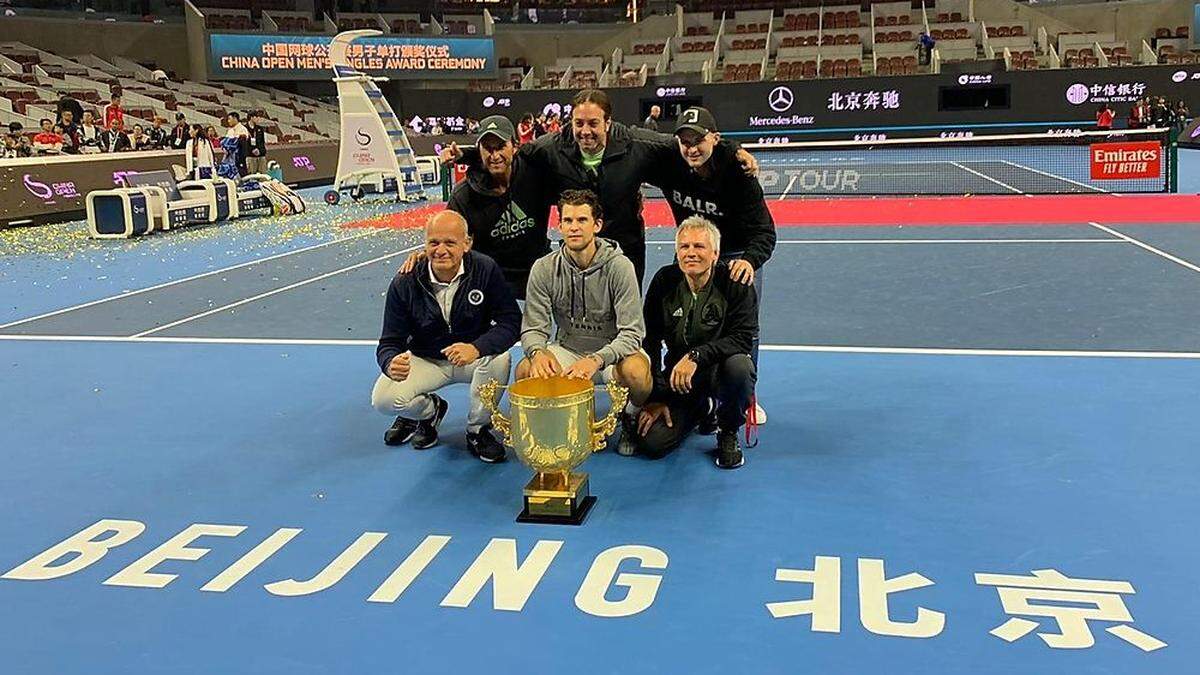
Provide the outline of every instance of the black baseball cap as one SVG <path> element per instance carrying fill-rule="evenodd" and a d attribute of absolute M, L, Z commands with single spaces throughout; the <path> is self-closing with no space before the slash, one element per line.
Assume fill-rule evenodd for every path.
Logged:
<path fill-rule="evenodd" d="M 510 120 L 502 115 L 493 115 L 483 119 L 480 123 L 480 131 L 476 142 L 482 141 L 483 137 L 487 135 L 492 135 L 506 142 L 512 142 L 516 136 L 515 130 Z"/>
<path fill-rule="evenodd" d="M 694 131 L 703 134 L 717 131 L 717 125 L 714 117 L 708 110 L 702 107 L 690 107 L 682 112 L 679 116 L 678 120 L 674 133 L 676 134 L 685 129 Z"/>

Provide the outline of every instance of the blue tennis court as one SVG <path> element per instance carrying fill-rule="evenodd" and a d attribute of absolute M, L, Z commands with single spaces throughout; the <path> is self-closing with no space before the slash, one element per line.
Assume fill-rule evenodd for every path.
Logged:
<path fill-rule="evenodd" d="M 163 672 L 332 673 L 394 669 L 427 672 L 605 664 L 604 672 L 975 672 L 1186 673 L 1200 657 L 1193 636 L 1200 613 L 1194 487 L 1200 426 L 1200 226 L 1102 222 L 1052 226 L 1010 225 L 929 227 L 782 227 L 776 254 L 766 268 L 759 398 L 770 416 L 741 471 L 721 472 L 706 455 L 715 441 L 701 435 L 661 462 L 600 453 L 583 465 L 600 500 L 582 528 L 516 524 L 521 489 L 531 472 L 514 460 L 487 467 L 462 450 L 466 391 L 451 388 L 442 444 L 425 452 L 382 445 L 387 421 L 368 405 L 384 292 L 392 272 L 420 242 L 419 230 L 340 227 L 391 210 L 387 206 L 316 207 L 301 219 L 252 221 L 121 243 L 87 242 L 73 226 L 51 226 L 36 243 L 26 234 L 3 233 L 0 278 L 1 447 L 0 596 L 4 659 L 38 673 Z M 670 230 L 654 229 L 648 268 L 671 261 Z"/>

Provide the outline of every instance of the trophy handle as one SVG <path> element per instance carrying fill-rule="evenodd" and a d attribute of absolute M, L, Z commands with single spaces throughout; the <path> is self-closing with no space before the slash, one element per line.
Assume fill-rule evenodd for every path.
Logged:
<path fill-rule="evenodd" d="M 597 451 L 605 447 L 607 437 L 615 431 L 617 424 L 617 416 L 625 407 L 628 400 L 628 388 L 620 385 L 613 381 L 606 383 L 606 388 L 611 400 L 611 405 L 608 414 L 602 419 L 593 423 L 592 433 L 593 449 Z"/>
<path fill-rule="evenodd" d="M 478 391 L 482 404 L 490 411 L 492 425 L 504 435 L 505 441 L 508 445 L 512 445 L 510 419 L 500 412 L 498 408 L 498 401 L 502 387 L 495 378 L 489 380 L 479 387 Z"/>

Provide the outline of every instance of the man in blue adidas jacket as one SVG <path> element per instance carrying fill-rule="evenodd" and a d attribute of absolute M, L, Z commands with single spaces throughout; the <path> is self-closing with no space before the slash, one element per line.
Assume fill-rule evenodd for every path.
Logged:
<path fill-rule="evenodd" d="M 398 417 L 385 435 L 385 444 L 399 445 L 411 440 L 414 449 L 430 448 L 438 442 L 437 429 L 448 410 L 448 403 L 434 392 L 452 383 L 470 383 L 467 437 L 470 452 L 483 461 L 492 463 L 504 460 L 504 448 L 491 433 L 489 414 L 479 397 L 478 388 L 492 378 L 507 385 L 511 363 L 508 351 L 518 340 L 522 318 L 511 289 L 497 263 L 485 255 L 471 251 L 467 223 L 460 214 L 446 210 L 431 218 L 425 229 L 425 259 L 418 263 L 413 273 L 395 276 L 387 293 L 382 333 L 377 348 L 377 359 L 382 372 L 373 389 L 372 403 L 380 412 Z"/>

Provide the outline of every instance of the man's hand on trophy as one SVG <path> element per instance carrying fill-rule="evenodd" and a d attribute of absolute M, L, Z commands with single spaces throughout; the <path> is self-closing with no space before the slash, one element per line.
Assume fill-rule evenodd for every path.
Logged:
<path fill-rule="evenodd" d="M 456 142 L 452 142 L 449 146 L 445 146 L 439 154 L 439 160 L 444 164 L 448 164 L 456 161 L 462 158 L 463 154 Z"/>
<path fill-rule="evenodd" d="M 455 366 L 465 366 L 480 358 L 480 354 L 477 348 L 469 343 L 455 343 L 442 350 L 443 355 Z"/>
<path fill-rule="evenodd" d="M 670 378 L 670 385 L 672 390 L 678 393 L 686 394 L 691 392 L 692 386 L 692 379 L 697 369 L 697 365 L 689 356 L 685 356 L 678 362 L 672 370 Z"/>
<path fill-rule="evenodd" d="M 655 422 L 661 418 L 668 427 L 673 427 L 673 423 L 668 405 L 664 403 L 647 403 L 642 409 L 639 415 L 638 422 L 638 434 L 644 437 L 649 431 Z"/>
<path fill-rule="evenodd" d="M 417 264 L 426 257 L 426 253 L 422 250 L 411 253 L 398 270 L 398 273 L 403 275 L 411 273 Z"/>
<path fill-rule="evenodd" d="M 531 356 L 530 371 L 531 377 L 540 377 L 542 378 L 555 376 L 561 374 L 562 370 L 561 366 L 556 358 L 552 353 L 545 349 L 540 349 Z"/>
<path fill-rule="evenodd" d="M 569 366 L 563 373 L 564 377 L 591 380 L 602 365 L 598 358 L 590 355 L 579 359 Z"/>
<path fill-rule="evenodd" d="M 389 378 L 399 382 L 405 380 L 409 374 L 411 365 L 410 362 L 411 353 L 405 352 L 394 357 L 389 363 L 387 369 L 387 374 Z"/>

